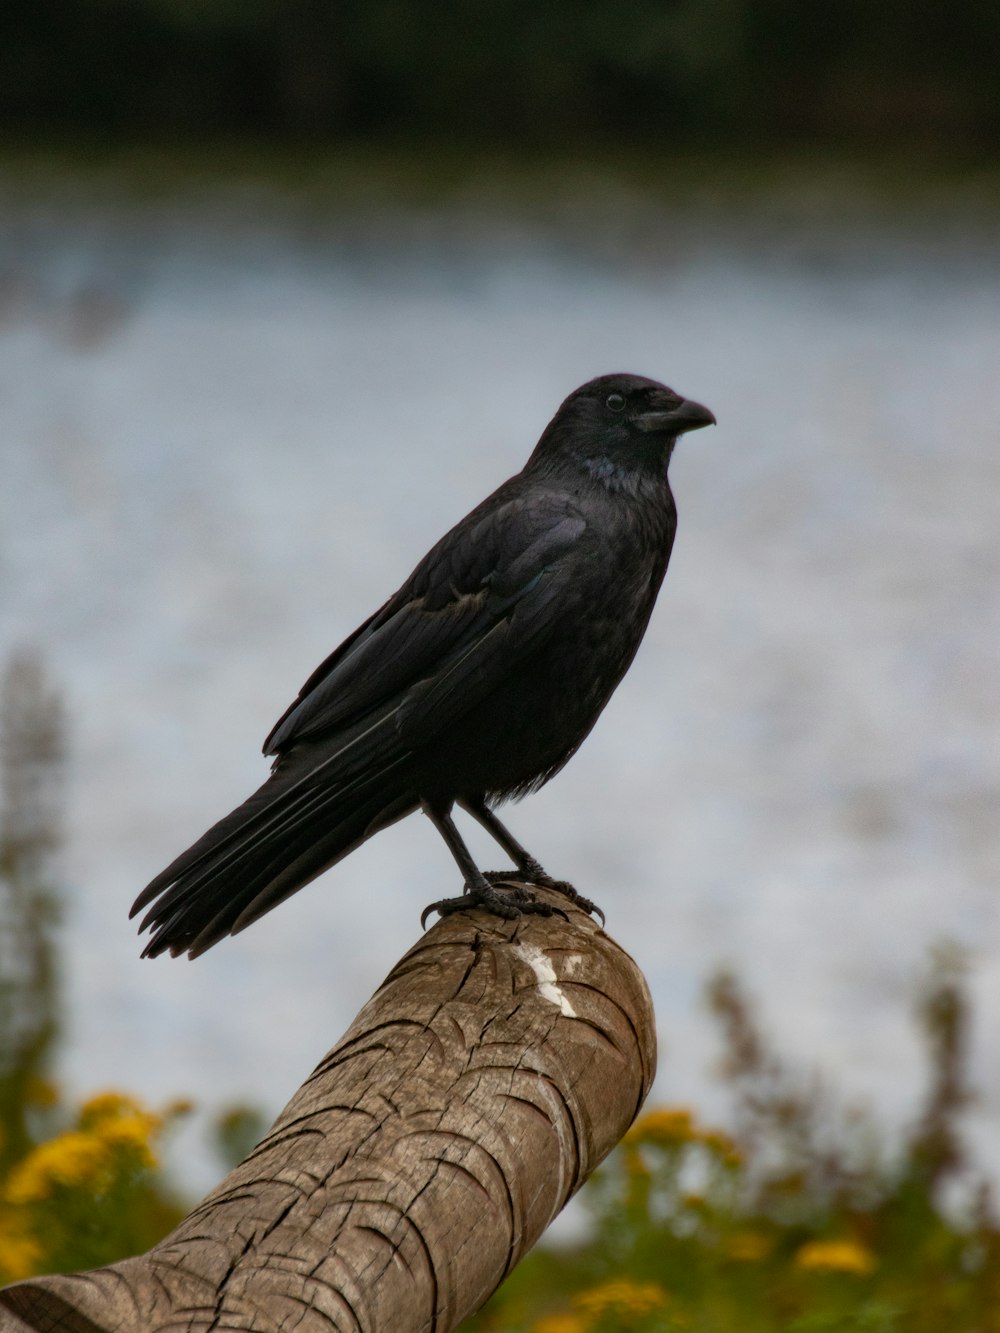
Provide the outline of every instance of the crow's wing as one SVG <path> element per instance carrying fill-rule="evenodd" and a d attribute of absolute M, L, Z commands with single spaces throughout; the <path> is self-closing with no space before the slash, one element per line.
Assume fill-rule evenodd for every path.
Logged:
<path fill-rule="evenodd" d="M 394 699 L 396 722 L 404 742 L 430 733 L 450 717 L 478 703 L 551 628 L 553 608 L 571 577 L 571 554 L 587 541 L 587 523 L 567 496 L 516 496 L 480 507 L 441 540 L 423 560 L 403 587 L 328 658 L 306 683 L 299 696 L 275 726 L 265 744 L 265 754 L 280 754 L 299 742 L 324 737 L 354 723 Z"/>

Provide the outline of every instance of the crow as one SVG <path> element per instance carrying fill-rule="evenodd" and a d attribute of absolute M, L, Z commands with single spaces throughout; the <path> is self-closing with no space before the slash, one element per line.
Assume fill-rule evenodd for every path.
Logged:
<path fill-rule="evenodd" d="M 320 665 L 270 732 L 263 753 L 275 757 L 268 781 L 148 883 L 129 915 L 148 909 L 138 929 L 153 929 L 142 956 L 186 953 L 193 958 L 249 925 L 376 833 L 420 808 L 441 833 L 463 876 L 463 894 L 431 904 L 422 917 L 480 906 L 504 918 L 554 910 L 523 885 L 553 886 L 588 910 L 598 910 L 565 882 L 552 880 L 494 814 L 494 806 L 538 789 L 562 768 L 587 736 L 636 654 L 667 567 L 676 529 L 676 508 L 666 473 L 677 437 L 715 422 L 712 412 L 656 381 L 625 373 L 591 379 L 564 400 L 521 472 L 500 486 L 431 549 L 399 590 Z M 484 826 L 515 864 L 516 872 L 480 872 L 451 817 L 456 804 Z"/>

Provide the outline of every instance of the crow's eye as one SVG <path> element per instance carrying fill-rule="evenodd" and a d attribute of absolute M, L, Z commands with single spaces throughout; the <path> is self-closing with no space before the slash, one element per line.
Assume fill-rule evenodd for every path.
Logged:
<path fill-rule="evenodd" d="M 606 407 L 614 412 L 619 412 L 623 410 L 625 406 L 625 399 L 623 395 L 619 393 L 612 393 L 606 399 Z"/>

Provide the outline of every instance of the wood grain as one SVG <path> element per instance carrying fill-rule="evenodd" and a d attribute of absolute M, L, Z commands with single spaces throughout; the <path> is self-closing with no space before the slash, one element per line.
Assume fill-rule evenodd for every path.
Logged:
<path fill-rule="evenodd" d="M 481 1306 L 630 1125 L 650 1088 L 655 1066 L 654 1022 L 648 988 L 633 960 L 589 917 L 549 894 L 569 915 L 504 921 L 475 910 L 441 920 L 410 950 L 288 1104 L 262 1142 L 163 1242 L 148 1253 L 89 1273 L 32 1279 L 0 1291 L 0 1328 L 86 1333 L 132 1330 L 169 1333 L 191 1330 L 445 1333 Z"/>

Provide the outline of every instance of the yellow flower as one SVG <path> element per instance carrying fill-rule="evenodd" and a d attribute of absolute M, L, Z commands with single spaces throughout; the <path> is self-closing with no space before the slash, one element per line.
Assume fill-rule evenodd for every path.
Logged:
<path fill-rule="evenodd" d="M 536 1322 L 532 1327 L 531 1333 L 586 1333 L 586 1325 L 580 1317 L 571 1313 L 562 1313 L 547 1316 Z"/>
<path fill-rule="evenodd" d="M 0 1274 L 5 1281 L 16 1281 L 29 1276 L 38 1271 L 38 1266 L 42 1258 L 42 1251 L 39 1242 L 21 1231 L 15 1218 L 9 1218 L 0 1223 Z"/>
<path fill-rule="evenodd" d="M 96 1137 L 112 1151 L 123 1150 L 131 1156 L 131 1164 L 153 1169 L 158 1163 L 150 1145 L 150 1137 L 157 1127 L 155 1117 L 139 1114 L 119 1119 L 99 1126 L 96 1131 Z"/>
<path fill-rule="evenodd" d="M 724 1252 L 728 1258 L 740 1262 L 758 1262 L 768 1257 L 774 1247 L 772 1238 L 761 1232 L 750 1230 L 735 1232 L 724 1244 Z"/>
<path fill-rule="evenodd" d="M 144 1110 L 136 1100 L 125 1094 L 113 1090 L 96 1094 L 87 1099 L 80 1107 L 78 1121 L 81 1129 L 94 1129 L 106 1122 L 133 1116 L 150 1116 L 150 1120 L 158 1120 Z"/>
<path fill-rule="evenodd" d="M 581 1293 L 574 1298 L 573 1305 L 589 1321 L 613 1315 L 622 1328 L 663 1308 L 669 1299 L 666 1291 L 654 1282 L 636 1282 L 627 1278 L 611 1280 Z"/>
<path fill-rule="evenodd" d="M 807 1242 L 797 1251 L 794 1261 L 796 1268 L 808 1270 L 849 1273 L 866 1275 L 875 1269 L 877 1260 L 870 1250 L 853 1239 Z"/>
<path fill-rule="evenodd" d="M 36 1146 L 11 1171 L 5 1191 L 7 1202 L 14 1204 L 34 1203 L 50 1197 L 61 1187 L 93 1191 L 108 1188 L 120 1169 L 151 1168 L 157 1164 L 150 1143 L 162 1127 L 162 1118 L 144 1110 L 131 1098 L 116 1092 L 105 1092 L 92 1097 L 82 1104 L 78 1116 L 78 1127 Z"/>
<path fill-rule="evenodd" d="M 163 1127 L 163 1117 L 146 1110 L 134 1099 L 122 1093 L 108 1091 L 93 1096 L 83 1103 L 79 1112 L 78 1121 L 81 1131 L 88 1132 L 102 1143 L 113 1153 L 117 1151 L 126 1153 L 131 1159 L 129 1164 L 152 1168 L 157 1164 L 150 1144 Z"/>
<path fill-rule="evenodd" d="M 645 1142 L 663 1145 L 689 1142 L 697 1136 L 693 1116 L 687 1108 L 679 1107 L 675 1108 L 665 1107 L 648 1112 L 633 1125 L 625 1136 L 625 1143 L 640 1143 Z"/>
<path fill-rule="evenodd" d="M 81 1104 L 79 1114 L 81 1120 L 97 1121 L 133 1112 L 139 1109 L 135 1100 L 126 1094 L 113 1090 L 108 1090 L 90 1096 Z"/>
<path fill-rule="evenodd" d="M 8 1202 L 15 1204 L 35 1202 L 50 1196 L 57 1186 L 92 1186 L 107 1166 L 107 1151 L 104 1145 L 91 1135 L 78 1131 L 71 1131 L 35 1147 L 10 1173 L 5 1193 Z"/>

